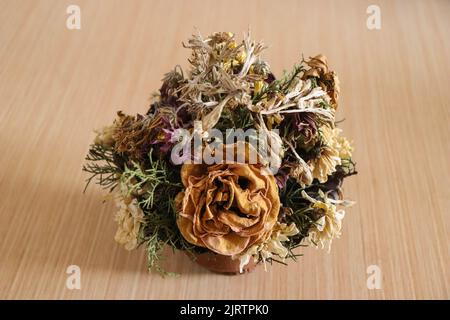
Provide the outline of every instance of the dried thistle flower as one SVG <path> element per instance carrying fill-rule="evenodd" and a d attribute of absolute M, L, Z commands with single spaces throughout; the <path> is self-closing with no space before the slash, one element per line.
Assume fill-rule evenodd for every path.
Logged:
<path fill-rule="evenodd" d="M 118 116 L 115 122 L 115 129 L 114 133 L 115 147 L 116 152 L 127 154 L 131 160 L 142 161 L 147 158 L 150 149 L 156 144 L 163 144 L 163 151 L 168 151 L 167 143 L 170 143 L 170 133 L 174 130 L 177 125 L 177 119 L 176 112 L 172 107 L 161 107 L 156 110 L 154 114 L 139 115 L 133 116 L 126 115 L 119 111 Z"/>
<path fill-rule="evenodd" d="M 132 160 L 143 160 L 146 156 L 151 145 L 151 141 L 153 140 L 154 133 L 153 129 L 157 128 L 160 122 L 160 119 L 156 119 L 152 117 L 140 115 L 133 116 L 127 115 L 119 111 L 117 115 L 119 115 L 115 122 L 116 128 L 114 133 L 115 147 L 116 152 L 127 154 Z"/>

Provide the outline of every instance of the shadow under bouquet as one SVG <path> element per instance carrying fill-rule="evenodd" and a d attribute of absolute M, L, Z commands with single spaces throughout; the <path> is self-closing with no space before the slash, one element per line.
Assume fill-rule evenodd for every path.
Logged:
<path fill-rule="evenodd" d="M 147 251 L 149 268 L 166 274 L 160 263 L 166 246 L 185 252 L 201 265 L 215 272 L 236 274 L 251 270 L 257 264 L 286 263 L 288 259 L 296 260 L 300 254 L 294 252 L 297 247 L 310 245 L 329 249 L 333 239 L 340 236 L 344 209 L 353 203 L 343 199 L 341 187 L 344 178 L 356 173 L 350 144 L 336 125 L 335 113 L 338 106 L 339 84 L 336 74 L 329 69 L 326 57 L 319 55 L 302 61 L 279 79 L 272 73 L 269 64 L 260 57 L 265 48 L 262 43 L 252 41 L 248 35 L 239 43 L 230 32 L 220 32 L 204 38 L 200 35 L 193 35 L 184 46 L 192 51 L 187 74 L 178 66 L 164 76 L 161 88 L 153 96 L 148 110 L 144 114 L 128 115 L 120 111 L 112 124 L 99 130 L 88 152 L 83 170 L 89 173 L 86 188 L 92 180 L 110 192 L 118 205 L 115 219 L 118 227 L 114 239 L 129 251 L 141 246 Z"/>

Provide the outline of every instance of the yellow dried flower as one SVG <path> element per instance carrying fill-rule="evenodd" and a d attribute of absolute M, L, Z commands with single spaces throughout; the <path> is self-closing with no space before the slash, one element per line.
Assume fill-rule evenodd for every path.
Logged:
<path fill-rule="evenodd" d="M 240 64 L 243 64 L 245 61 L 247 57 L 247 53 L 245 51 L 241 51 L 237 54 L 236 59 Z"/>
<path fill-rule="evenodd" d="M 323 183 L 327 181 L 329 175 L 333 173 L 336 169 L 336 166 L 341 164 L 341 159 L 350 159 L 352 154 L 353 149 L 350 144 L 350 143 L 345 137 L 341 136 L 342 130 L 338 128 L 331 128 L 327 125 L 325 125 L 320 128 L 324 145 L 316 158 L 310 160 L 308 163 L 312 169 L 313 177 L 319 180 L 319 182 Z"/>
<path fill-rule="evenodd" d="M 335 149 L 329 146 L 326 146 L 321 149 L 319 156 L 307 162 L 312 169 L 312 173 L 314 178 L 318 179 L 320 183 L 325 183 L 328 179 L 329 175 L 336 171 L 336 166 L 341 164 L 341 159 L 339 156 L 339 152 Z"/>
<path fill-rule="evenodd" d="M 260 80 L 256 81 L 255 80 L 254 87 L 254 95 L 256 95 L 260 93 L 264 85 L 264 81 Z"/>
<path fill-rule="evenodd" d="M 340 135 L 342 133 L 342 129 L 336 128 L 333 129 L 334 142 L 334 146 L 339 152 L 339 157 L 342 159 L 350 159 L 352 156 L 353 148 L 347 138 L 344 137 Z"/>
<path fill-rule="evenodd" d="M 235 49 L 237 46 L 236 40 L 235 42 L 234 40 L 230 42 L 228 46 L 230 49 Z"/>

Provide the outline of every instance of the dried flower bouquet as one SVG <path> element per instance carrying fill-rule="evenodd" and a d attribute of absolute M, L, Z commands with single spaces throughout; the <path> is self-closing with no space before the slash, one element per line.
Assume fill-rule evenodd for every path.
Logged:
<path fill-rule="evenodd" d="M 350 143 L 336 126 L 335 113 L 338 106 L 339 82 L 335 72 L 330 70 L 325 56 L 321 55 L 302 61 L 289 72 L 277 79 L 271 71 L 268 63 L 261 58 L 263 44 L 252 41 L 248 34 L 240 44 L 232 33 L 220 32 L 204 38 L 200 35 L 193 35 L 184 46 L 192 51 L 189 70 L 186 75 L 179 66 L 165 75 L 162 85 L 145 114 L 127 115 L 119 111 L 114 123 L 99 130 L 86 158 L 84 170 L 90 174 L 86 186 L 93 180 L 113 194 L 119 208 L 114 217 L 118 225 L 115 240 L 129 251 L 141 246 L 146 249 L 149 268 L 165 273 L 160 264 L 165 245 L 183 251 L 195 258 L 206 255 L 219 257 L 212 270 L 223 272 L 243 272 L 249 265 L 296 260 L 295 247 L 311 245 L 329 249 L 333 239 L 340 236 L 344 209 L 353 203 L 343 199 L 341 187 L 344 178 L 356 173 Z M 223 155 L 233 154 L 232 162 Z"/>

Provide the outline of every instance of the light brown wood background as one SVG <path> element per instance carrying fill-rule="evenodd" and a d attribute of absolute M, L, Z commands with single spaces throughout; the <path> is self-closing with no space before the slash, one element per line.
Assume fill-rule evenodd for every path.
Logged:
<path fill-rule="evenodd" d="M 99 299 L 231 298 L 242 299 L 397 299 L 450 298 L 449 242 L 450 238 L 449 139 L 450 1 L 209 1 L 71 1 L 0 0 L 0 298 Z M 189 51 L 180 46 L 198 27 L 204 36 L 214 31 L 233 31 L 240 37 L 250 25 L 255 36 L 271 46 L 264 54 L 277 74 L 293 65 L 301 57 L 324 53 L 341 78 L 342 92 L 338 119 L 346 118 L 342 126 L 354 143 L 359 175 L 347 180 L 344 188 L 347 196 L 358 203 L 347 211 L 342 238 L 334 243 L 332 253 L 313 249 L 304 250 L 305 256 L 287 267 L 275 265 L 266 272 L 262 268 L 249 275 L 232 277 L 206 273 L 180 253 L 168 258 L 166 267 L 182 273 L 181 277 L 163 279 L 147 272 L 144 251 L 127 252 L 114 242 L 113 203 L 102 204 L 103 193 L 95 186 L 83 195 L 85 175 L 81 172 L 84 156 L 94 135 L 92 129 L 111 123 L 118 108 L 130 113 L 145 112 L 150 93 L 159 88 L 162 75 L 177 64 L 185 66 Z M 371 31 L 366 28 L 366 9 L 372 3 L 381 7 L 382 29 Z M 81 9 L 81 30 L 67 30 L 66 25 L 66 7 L 77 3 Z M 371 265 L 379 265 L 383 274 L 382 290 L 368 290 L 366 269 Z M 81 290 L 68 290 L 66 268 L 73 263 L 81 268 Z"/>

